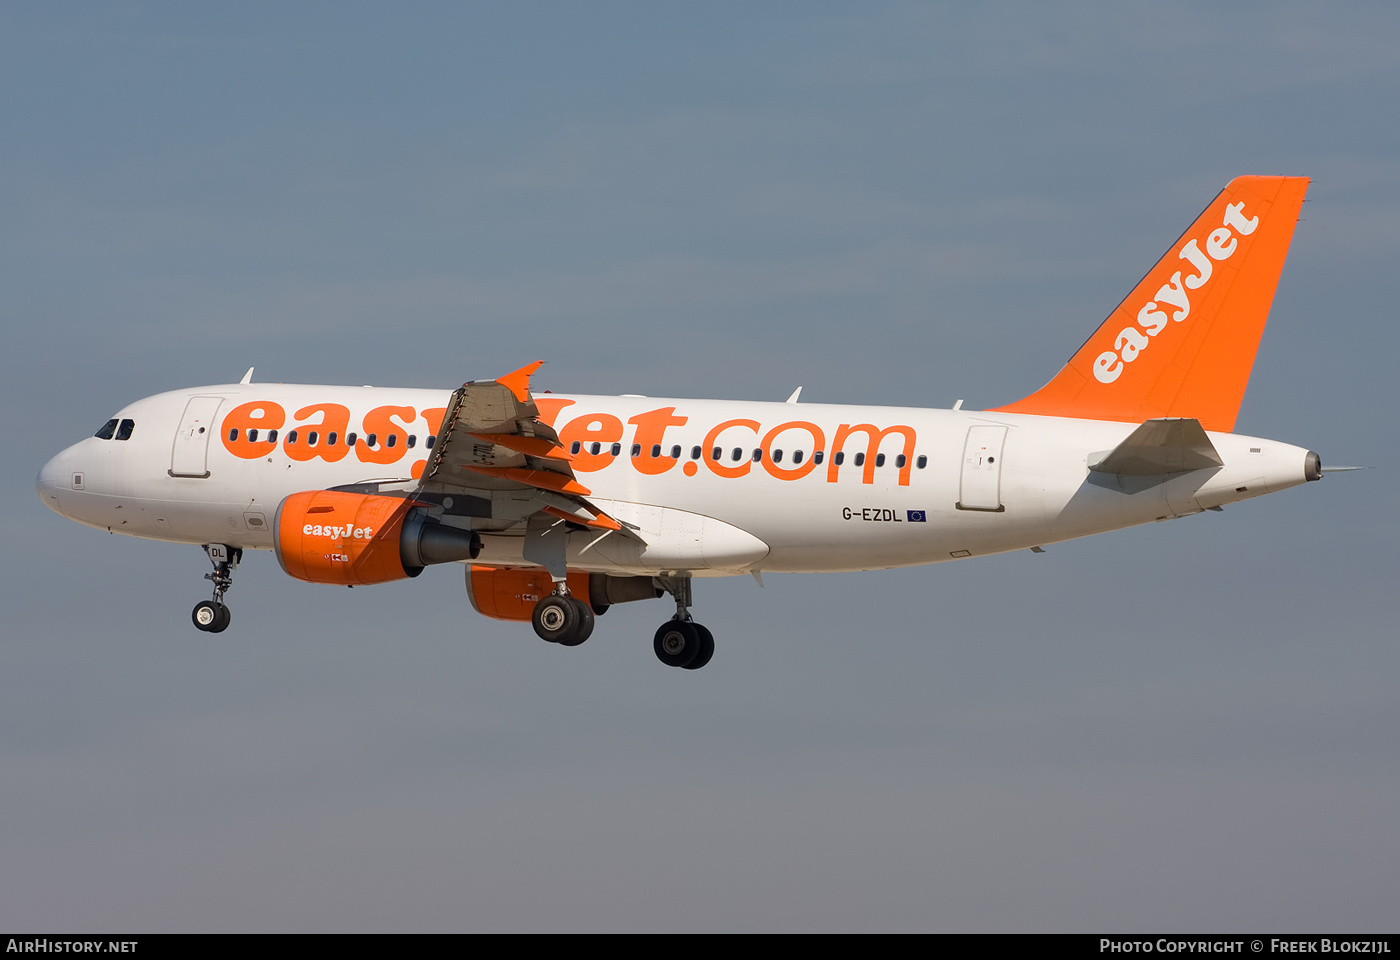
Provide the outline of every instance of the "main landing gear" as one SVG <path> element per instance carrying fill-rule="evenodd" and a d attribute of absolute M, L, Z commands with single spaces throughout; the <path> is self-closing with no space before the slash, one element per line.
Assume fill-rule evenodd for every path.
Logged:
<path fill-rule="evenodd" d="M 227 629 L 231 620 L 230 610 L 223 603 L 224 595 L 231 586 L 231 571 L 237 567 L 242 555 L 242 549 L 222 544 L 206 544 L 204 549 L 214 567 L 214 571 L 205 575 L 205 579 L 212 581 L 214 587 L 212 600 L 202 601 L 195 606 L 192 612 L 192 621 L 200 631 L 218 633 Z"/>
<path fill-rule="evenodd" d="M 577 646 L 587 640 L 593 631 L 595 620 L 594 612 L 588 604 L 565 592 L 557 592 L 541 598 L 537 603 L 532 614 L 532 624 L 537 635 L 544 640 L 567 646 Z M 557 589 L 562 591 L 567 589 L 561 583 Z"/>
<path fill-rule="evenodd" d="M 676 599 L 676 612 L 672 619 L 661 625 L 655 633 L 653 647 L 658 658 L 666 665 L 692 670 L 705 666 L 713 657 L 715 646 L 713 636 L 707 628 L 693 621 L 689 612 L 691 601 L 691 578 L 687 576 L 654 578 L 646 592 L 665 590 Z M 537 635 L 544 640 L 566 646 L 576 646 L 587 640 L 593 631 L 596 614 L 601 614 L 607 606 L 593 606 L 568 592 L 567 583 L 556 581 L 553 593 L 538 599 L 532 611 L 532 624 Z M 615 603 L 627 599 L 642 599 L 639 595 L 620 598 L 613 596 Z"/>
<path fill-rule="evenodd" d="M 708 629 L 692 620 L 689 611 L 691 600 L 691 578 L 687 577 L 659 578 L 660 585 L 675 598 L 677 611 L 673 618 L 659 627 L 654 636 L 654 651 L 661 662 L 669 666 L 695 670 L 705 666 L 713 656 L 715 648 L 713 636 Z"/>

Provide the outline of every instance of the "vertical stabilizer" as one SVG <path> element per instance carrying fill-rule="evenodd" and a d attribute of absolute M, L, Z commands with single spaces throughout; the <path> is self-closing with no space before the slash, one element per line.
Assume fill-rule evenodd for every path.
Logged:
<path fill-rule="evenodd" d="M 1225 188 L 1049 383 L 1028 397 L 998 409 L 1007 412 L 1140 423 L 1155 418 L 1196 418 L 1207 430 L 1232 431 L 1309 180 L 1303 177 L 1238 177 Z"/>

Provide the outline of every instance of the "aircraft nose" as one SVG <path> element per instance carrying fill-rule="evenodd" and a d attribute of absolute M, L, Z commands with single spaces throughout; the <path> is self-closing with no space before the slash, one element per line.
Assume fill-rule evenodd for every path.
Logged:
<path fill-rule="evenodd" d="M 36 478 L 36 491 L 43 504 L 58 513 L 62 514 L 58 501 L 61 480 L 66 472 L 66 466 L 63 462 L 65 455 L 61 453 L 50 459 L 43 467 Z"/>

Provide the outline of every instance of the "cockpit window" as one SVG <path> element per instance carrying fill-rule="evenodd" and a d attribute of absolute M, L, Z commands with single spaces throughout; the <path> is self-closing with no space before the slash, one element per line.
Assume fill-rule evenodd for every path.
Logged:
<path fill-rule="evenodd" d="M 130 419 L 122 419 L 116 432 L 115 439 L 120 441 L 124 441 L 129 439 L 134 429 L 134 420 Z"/>
<path fill-rule="evenodd" d="M 108 421 L 96 432 L 94 436 L 99 439 L 108 440 L 112 439 L 117 428 L 119 421 L 115 418 Z"/>

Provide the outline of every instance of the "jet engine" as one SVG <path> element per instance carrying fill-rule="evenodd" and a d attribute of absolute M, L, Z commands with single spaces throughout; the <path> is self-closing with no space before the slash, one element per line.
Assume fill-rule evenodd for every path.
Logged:
<path fill-rule="evenodd" d="M 477 533 L 438 523 L 423 506 L 409 499 L 319 489 L 290 495 L 278 507 L 274 523 L 276 557 L 287 575 L 309 582 L 348 585 L 380 583 L 417 576 L 426 565 L 474 559 L 482 547 Z"/>
<path fill-rule="evenodd" d="M 537 601 L 553 591 L 552 577 L 545 569 L 538 567 L 516 568 L 498 568 L 472 564 L 467 573 L 467 592 L 474 608 L 481 614 L 495 619 L 530 622 Z M 611 604 L 644 599 L 655 599 L 665 592 L 649 577 L 621 577 L 598 573 L 570 572 L 567 576 L 567 585 L 572 595 L 588 602 L 595 614 L 602 614 Z"/>

